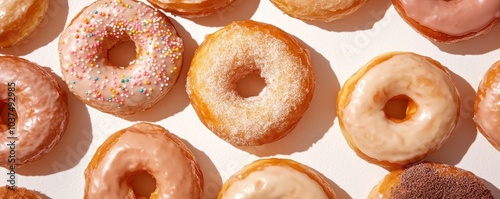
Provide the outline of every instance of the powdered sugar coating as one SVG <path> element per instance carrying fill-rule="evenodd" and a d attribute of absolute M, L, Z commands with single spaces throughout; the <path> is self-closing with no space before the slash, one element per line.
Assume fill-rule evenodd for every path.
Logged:
<path fill-rule="evenodd" d="M 314 76 L 308 52 L 293 38 L 281 30 L 273 26 L 251 21 L 235 22 L 208 37 L 196 52 L 188 75 L 187 90 L 197 114 L 207 127 L 220 137 L 235 145 L 258 145 L 274 141 L 288 134 L 296 125 L 309 105 L 314 89 Z M 258 72 L 267 84 L 263 91 L 257 96 L 243 98 L 235 91 L 236 83 L 247 74 Z"/>
<path fill-rule="evenodd" d="M 67 29 L 60 35 L 59 50 L 62 72 L 70 90 L 87 104 L 105 112 L 120 115 L 129 115 L 149 108 L 162 98 L 172 87 L 176 81 L 182 64 L 183 42 L 177 35 L 176 30 L 165 15 L 153 8 L 145 4 L 131 0 L 102 0 L 94 3 L 85 8 L 79 15 L 75 17 Z M 135 43 L 137 51 L 136 59 L 127 68 L 119 68 L 125 66 L 112 66 L 107 57 L 107 51 L 115 45 L 126 40 L 131 40 Z"/>

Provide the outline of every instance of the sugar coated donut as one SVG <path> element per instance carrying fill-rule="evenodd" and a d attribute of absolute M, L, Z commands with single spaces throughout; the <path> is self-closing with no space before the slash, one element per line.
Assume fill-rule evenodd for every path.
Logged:
<path fill-rule="evenodd" d="M 241 21 L 235 22 L 208 36 L 195 52 L 188 75 L 187 84 L 187 89 L 192 105 L 200 119 L 208 128 L 218 136 L 230 143 L 237 146 L 260 145 L 278 140 L 288 134 L 297 124 L 310 104 L 314 90 L 315 82 L 314 74 L 308 50 L 290 35 L 275 26 L 253 21 Z M 236 89 L 237 82 L 247 75 L 253 73 L 260 74 L 267 84 L 263 91 L 257 96 L 245 98 L 239 95 Z"/>
<path fill-rule="evenodd" d="M 392 0 L 394 6 L 396 10 L 408 24 L 414 28 L 418 32 L 432 41 L 450 43 L 467 40 L 486 33 L 492 29 L 492 27 L 500 21 L 500 1 L 496 0 Z"/>
<path fill-rule="evenodd" d="M 491 192 L 476 175 L 469 171 L 445 164 L 437 163 L 421 163 L 405 169 L 398 169 L 391 172 L 373 188 L 367 199 L 398 199 L 417 198 L 448 199 L 461 198 L 490 199 L 494 198 Z"/>
<path fill-rule="evenodd" d="M 313 21 L 330 22 L 337 19 L 343 18 L 351 14 L 359 9 L 363 5 L 368 1 L 366 0 L 338 0 L 334 1 L 328 0 L 305 1 L 301 0 L 271 0 L 272 3 L 279 9 L 289 16 L 303 20 Z"/>
<path fill-rule="evenodd" d="M 201 17 L 209 15 L 218 11 L 230 5 L 234 0 L 195 0 L 197 1 L 189 0 L 147 0 L 152 4 L 157 6 L 168 12 L 184 17 L 191 18 Z"/>
<path fill-rule="evenodd" d="M 38 194 L 35 192 L 22 187 L 17 187 L 17 186 L 12 190 L 10 187 L 6 186 L 2 186 L 4 187 L 0 187 L 0 198 L 5 199 L 42 199 L 42 197 Z"/>
<path fill-rule="evenodd" d="M 457 123 L 460 110 L 459 94 L 446 68 L 436 61 L 428 57 L 406 52 L 392 52 L 378 56 L 364 66 L 350 78 L 346 82 L 340 91 L 337 101 L 337 112 L 340 126 L 344 136 L 351 148 L 362 158 L 372 163 L 391 169 L 417 162 L 439 149 L 447 139 Z M 404 99 L 408 101 L 404 118 L 396 118 L 389 115 L 387 111 L 387 102 L 396 99 Z"/>
<path fill-rule="evenodd" d="M 59 48 L 59 55 L 62 72 L 70 91 L 87 104 L 103 112 L 119 115 L 130 115 L 150 108 L 162 98 L 173 86 L 176 82 L 182 65 L 183 51 L 183 41 L 177 34 L 175 29 L 167 17 L 155 9 L 143 3 L 132 0 L 100 0 L 86 7 L 74 18 L 70 24 L 60 35 Z M 107 51 L 117 44 L 130 40 L 135 43 L 137 51 L 136 59 L 127 67 L 112 65 L 108 59 Z"/>
<path fill-rule="evenodd" d="M 24 38 L 31 34 L 42 20 L 48 8 L 49 0 L 2 0 L 0 3 L 0 48 L 13 46 Z"/>
<path fill-rule="evenodd" d="M 276 198 L 299 199 L 305 198 L 318 199 L 335 199 L 336 197 L 334 190 L 330 186 L 321 176 L 312 169 L 302 164 L 292 160 L 286 159 L 279 159 L 273 158 L 271 159 L 264 159 L 258 160 L 246 166 L 232 176 L 224 183 L 218 196 L 218 199 L 253 198 Z"/>
<path fill-rule="evenodd" d="M 0 112 L 2 116 L 0 122 L 0 143 L 6 143 L 0 145 L 0 166 L 7 167 L 14 165 L 20 166 L 37 160 L 50 151 L 59 141 L 66 130 L 69 119 L 68 103 L 66 94 L 59 86 L 55 79 L 46 71 L 36 64 L 21 58 L 10 56 L 0 56 Z"/>
<path fill-rule="evenodd" d="M 485 74 L 480 84 L 479 85 L 476 97 L 474 109 L 474 119 L 480 132 L 481 132 L 496 149 L 500 151 L 500 111 L 499 107 L 500 99 L 500 61 L 492 65 L 488 71 Z"/>
<path fill-rule="evenodd" d="M 181 140 L 160 126 L 147 123 L 138 123 L 115 133 L 109 137 L 97 150 L 85 171 L 85 184 L 84 199 L 103 198 L 124 198 L 131 199 L 140 197 L 135 193 L 131 184 L 135 174 L 142 171 L 146 171 L 154 177 L 157 185 L 156 189 L 149 198 L 153 199 L 160 198 L 178 198 L 201 199 L 203 194 L 203 176 L 196 160 L 193 154 Z"/>

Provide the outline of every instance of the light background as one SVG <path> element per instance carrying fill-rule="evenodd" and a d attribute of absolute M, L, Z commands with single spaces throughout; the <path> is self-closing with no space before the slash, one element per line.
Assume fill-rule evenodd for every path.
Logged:
<path fill-rule="evenodd" d="M 472 171 L 493 191 L 495 197 L 500 198 L 500 152 L 496 151 L 476 129 L 472 119 L 475 91 L 484 73 L 495 61 L 500 60 L 500 26 L 495 27 L 489 34 L 467 41 L 450 45 L 432 43 L 418 34 L 400 18 L 388 0 L 372 0 L 354 14 L 344 19 L 329 23 L 318 23 L 306 22 L 284 15 L 267 0 L 238 0 L 226 9 L 208 17 L 190 20 L 168 14 L 185 42 L 185 60 L 180 79 L 171 92 L 151 110 L 126 118 L 122 118 L 103 113 L 85 105 L 69 92 L 71 119 L 66 133 L 58 145 L 39 161 L 19 169 L 17 185 L 39 191 L 49 198 L 82 198 L 84 186 L 83 172 L 97 148 L 109 135 L 138 121 L 147 121 L 162 125 L 185 141 L 198 159 L 205 178 L 205 198 L 215 198 L 222 183 L 231 175 L 245 165 L 259 158 L 270 157 L 290 158 L 310 166 L 326 177 L 340 198 L 366 198 L 369 192 L 388 172 L 357 157 L 347 144 L 340 132 L 335 111 L 335 101 L 341 85 L 359 68 L 377 55 L 390 51 L 411 51 L 434 58 L 450 69 L 461 96 L 462 102 L 461 114 L 458 126 L 444 146 L 426 160 L 447 163 Z M 311 52 L 316 75 L 316 88 L 312 103 L 303 118 L 293 132 L 281 140 L 261 147 L 236 148 L 215 136 L 199 120 L 190 104 L 185 90 L 186 74 L 195 49 L 203 40 L 205 35 L 213 32 L 233 21 L 247 19 L 270 23 L 297 37 Z M 85 6 L 94 1 L 88 0 L 81 1 L 69 0 L 50 0 L 49 10 L 42 24 L 18 47 L 0 50 L 1 54 L 17 55 L 51 68 L 56 76 L 61 76 L 57 50 L 58 35 L 75 15 Z M 59 77 L 59 82 L 67 92 L 67 87 Z M 0 173 L 8 172 L 2 168 Z"/>

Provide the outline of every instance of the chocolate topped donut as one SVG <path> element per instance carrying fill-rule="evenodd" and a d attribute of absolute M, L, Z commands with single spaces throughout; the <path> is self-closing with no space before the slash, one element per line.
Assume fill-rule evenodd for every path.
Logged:
<path fill-rule="evenodd" d="M 484 185 L 480 179 L 471 172 L 449 165 L 437 163 L 423 163 L 404 169 L 400 169 L 393 171 L 384 178 L 377 186 L 373 188 L 368 198 L 379 198 L 402 199 L 418 198 L 439 199 L 473 198 L 476 199 L 492 199 L 494 198 L 490 190 Z"/>

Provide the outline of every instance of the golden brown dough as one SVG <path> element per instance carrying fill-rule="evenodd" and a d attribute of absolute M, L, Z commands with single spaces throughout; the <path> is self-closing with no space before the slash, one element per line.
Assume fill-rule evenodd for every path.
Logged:
<path fill-rule="evenodd" d="M 2 0 L 0 8 L 0 48 L 13 46 L 14 45 L 34 31 L 35 29 L 42 20 L 45 14 L 49 4 L 49 0 Z"/>
<path fill-rule="evenodd" d="M 249 20 L 234 22 L 207 37 L 195 52 L 188 74 L 187 89 L 192 105 L 201 121 L 213 132 L 218 136 L 231 144 L 240 146 L 261 145 L 278 140 L 290 133 L 298 123 L 311 102 L 315 86 L 315 78 L 310 56 L 308 50 L 292 36 L 277 27 L 263 23 Z M 236 83 L 248 74 L 259 74 L 265 81 L 267 85 L 259 95 L 246 98 L 239 95 L 236 90 Z"/>
<path fill-rule="evenodd" d="M 164 10 L 180 16 L 190 18 L 194 18 L 203 17 L 209 15 L 226 7 L 234 0 L 200 0 L 196 1 L 188 0 L 147 0 L 152 4 L 163 9 Z"/>
<path fill-rule="evenodd" d="M 417 198 L 440 199 L 471 198 L 492 199 L 494 198 L 490 190 L 485 186 L 481 180 L 471 172 L 449 165 L 438 163 L 421 163 L 405 169 L 401 168 L 393 171 L 387 175 L 373 188 L 368 197 L 370 199 L 400 199 Z"/>
<path fill-rule="evenodd" d="M 334 1 L 330 0 L 316 0 L 312 1 L 296 0 L 270 0 L 274 5 L 286 14 L 292 17 L 304 20 L 312 21 L 331 22 L 331 21 L 346 17 L 356 11 L 368 1 L 366 0 L 338 0 Z"/>
<path fill-rule="evenodd" d="M 36 192 L 20 187 L 15 187 L 14 191 L 8 188 L 10 187 L 6 186 L 2 186 L 4 187 L 0 187 L 0 198 L 3 199 L 42 199 L 40 195 L 39 196 Z"/>

